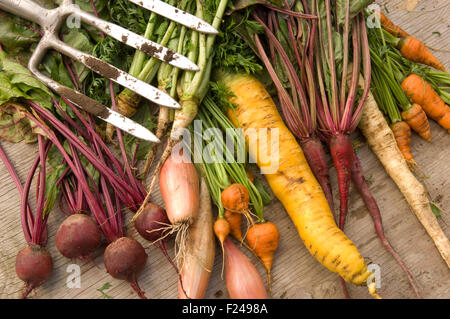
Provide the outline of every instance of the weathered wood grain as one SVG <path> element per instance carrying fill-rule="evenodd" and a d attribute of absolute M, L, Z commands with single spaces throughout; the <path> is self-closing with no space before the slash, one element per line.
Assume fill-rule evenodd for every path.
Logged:
<path fill-rule="evenodd" d="M 389 178 L 375 156 L 367 146 L 363 145 L 358 149 L 358 154 L 382 213 L 386 234 L 417 278 L 425 298 L 450 298 L 450 272 L 423 228 L 408 206 L 397 187 Z M 281 204 L 276 200 L 264 210 L 265 216 L 276 224 L 281 231 L 280 243 L 273 267 L 273 298 L 344 298 L 337 276 L 324 268 L 309 255 Z M 113 279 L 106 273 L 102 261 L 102 250 L 98 250 L 94 263 L 75 262 L 81 266 L 81 288 L 66 288 L 67 268 L 72 262 L 61 256 L 54 247 L 55 233 L 64 216 L 55 208 L 49 219 L 49 249 L 54 259 L 55 268 L 51 279 L 34 293 L 35 298 L 101 298 L 101 293 L 97 290 L 108 282 L 113 286 L 105 292 L 114 298 L 137 298 L 127 283 Z M 366 260 L 380 265 L 382 278 L 379 293 L 386 298 L 414 298 L 413 293 L 404 274 L 391 256 L 386 252 L 375 234 L 372 221 L 358 193 L 352 188 L 350 198 L 350 209 L 345 233 L 353 240 Z M 412 12 L 405 10 L 407 0 L 392 1 L 377 1 L 389 9 L 389 17 L 407 31 L 425 42 L 429 46 L 447 51 L 434 51 L 437 57 L 450 69 L 450 38 L 446 35 L 450 26 L 448 0 L 421 0 Z M 16 254 L 25 244 L 19 220 L 20 198 L 4 166 L 0 166 L 0 298 L 16 298 L 23 284 L 16 276 L 14 267 Z M 414 135 L 412 151 L 417 161 L 429 177 L 425 181 L 432 198 L 444 209 L 439 223 L 450 238 L 450 191 L 450 135 L 431 121 L 433 143 L 428 143 Z M 150 298 L 177 298 L 177 278 L 160 251 L 143 242 L 130 227 L 129 233 L 144 244 L 149 255 L 148 264 L 138 282 Z M 36 145 L 2 143 L 23 181 L 37 150 Z M 222 258 L 218 251 L 206 298 L 228 298 L 224 281 L 220 276 Z M 353 298 L 370 298 L 365 288 L 348 286 Z M 331 170 L 335 201 L 338 205 L 336 174 Z M 162 204 L 160 194 L 156 191 L 151 200 Z M 261 274 L 265 274 L 262 265 L 256 264 Z M 355 137 L 362 139 L 358 132 Z M 173 255 L 172 247 L 168 252 Z M 244 250 L 256 262 L 253 257 Z"/>

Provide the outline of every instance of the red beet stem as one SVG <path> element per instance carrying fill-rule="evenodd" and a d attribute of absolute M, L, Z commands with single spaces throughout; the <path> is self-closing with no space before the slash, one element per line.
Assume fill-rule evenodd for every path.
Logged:
<path fill-rule="evenodd" d="M 16 172 L 14 168 L 0 143 L 0 158 L 3 162 L 15 184 L 17 189 L 19 193 L 23 202 L 23 193 L 24 189 Z M 31 232 L 29 227 L 29 223 L 26 216 L 31 216 L 31 224 L 33 219 L 31 212 L 31 209 L 27 201 L 26 204 L 26 213 L 21 215 L 21 222 L 24 235 L 27 243 L 31 243 Z"/>
<path fill-rule="evenodd" d="M 130 182 L 132 187 L 142 196 L 141 202 L 145 199 L 146 193 L 142 186 L 142 183 L 136 179 L 132 171 L 125 148 L 122 131 L 118 128 L 116 128 L 116 132 L 118 139 L 122 157 L 123 162 L 125 166 L 126 174 L 127 172 L 129 182 Z M 110 82 L 110 88 L 112 108 L 113 110 L 117 110 L 114 88 L 112 79 Z M 139 209 L 137 206 L 135 210 Z"/>
<path fill-rule="evenodd" d="M 89 148 L 68 128 L 56 118 L 53 114 L 48 111 L 44 109 L 39 105 L 29 100 L 30 105 L 38 112 L 39 112 L 44 119 L 49 121 L 55 128 L 59 132 L 85 156 L 93 166 L 109 180 L 110 180 L 111 184 L 116 186 L 115 188 L 122 190 L 124 194 L 128 194 L 134 197 L 137 197 L 131 186 L 127 184 L 127 182 L 116 175 L 112 169 L 107 166 L 97 158 Z M 139 201 L 140 197 L 134 198 Z"/>
<path fill-rule="evenodd" d="M 24 114 L 29 118 L 41 129 L 46 133 L 49 138 L 59 150 L 67 163 L 76 177 L 78 181 L 81 185 L 85 194 L 92 213 L 100 226 L 105 236 L 108 240 L 113 241 L 116 237 L 112 232 L 109 224 L 108 224 L 102 209 L 92 193 L 89 186 L 82 173 L 77 168 L 65 150 L 63 146 L 56 137 L 52 131 L 46 126 L 38 120 L 28 113 Z"/>
<path fill-rule="evenodd" d="M 343 292 L 346 299 L 351 299 L 345 280 L 341 277 L 339 277 L 339 278 Z"/>
<path fill-rule="evenodd" d="M 302 149 L 309 164 L 315 176 L 322 188 L 332 211 L 334 210 L 334 205 L 328 167 L 325 150 L 321 141 L 316 137 L 301 140 Z"/>
<path fill-rule="evenodd" d="M 378 206 L 370 191 L 369 187 L 363 173 L 362 167 L 357 155 L 353 152 L 353 163 L 351 175 L 352 180 L 359 192 L 373 220 L 374 224 L 375 230 L 383 245 L 386 249 L 394 258 L 405 273 L 417 297 L 422 298 L 416 281 L 414 276 L 398 253 L 394 250 L 384 233 L 381 214 Z"/>
<path fill-rule="evenodd" d="M 77 108 L 71 102 L 64 98 L 63 99 L 75 114 L 84 126 L 86 130 L 81 129 L 62 109 L 57 101 L 55 101 L 55 104 L 58 109 L 63 115 L 66 120 L 77 130 L 77 133 L 81 135 L 86 139 L 92 143 L 95 141 L 100 145 L 103 151 L 113 163 L 115 168 L 119 175 L 123 178 L 124 176 L 123 172 L 122 165 L 111 152 L 94 128 L 93 122 L 89 115 L 89 124 Z"/>
<path fill-rule="evenodd" d="M 351 174 L 353 158 L 353 147 L 348 135 L 338 133 L 337 135 L 333 135 L 330 140 L 330 152 L 336 169 L 338 181 L 340 201 L 339 228 L 343 229 L 348 209 L 348 201 L 351 178 Z"/>

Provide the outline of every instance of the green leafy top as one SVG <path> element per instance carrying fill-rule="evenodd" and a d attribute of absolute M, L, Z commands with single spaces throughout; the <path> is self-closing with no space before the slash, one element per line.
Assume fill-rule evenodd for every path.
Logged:
<path fill-rule="evenodd" d="M 223 30 L 217 38 L 217 45 L 215 48 L 216 57 L 214 61 L 215 67 L 236 72 L 244 71 L 246 73 L 253 74 L 261 71 L 263 68 L 258 59 L 254 51 L 247 41 L 243 41 L 241 37 L 251 37 L 252 34 L 262 32 L 262 27 L 253 21 L 249 20 L 248 17 L 250 10 L 246 10 L 245 15 L 240 14 L 237 13 L 227 18 Z"/>
<path fill-rule="evenodd" d="M 23 98 L 35 100 L 43 106 L 48 108 L 52 108 L 51 98 L 52 94 L 44 84 L 33 76 L 30 71 L 19 63 L 14 59 L 7 55 L 4 51 L 0 51 L 0 105 L 1 105 L 8 101 Z"/>

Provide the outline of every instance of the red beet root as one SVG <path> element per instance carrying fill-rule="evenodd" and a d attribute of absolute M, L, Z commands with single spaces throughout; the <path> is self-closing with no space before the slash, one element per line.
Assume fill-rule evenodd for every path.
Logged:
<path fill-rule="evenodd" d="M 354 153 L 352 144 L 347 135 L 341 134 L 331 136 L 330 143 L 330 152 L 337 172 L 340 200 L 339 227 L 342 229 L 345 222 L 345 218 L 348 210 L 348 201 L 351 178 L 351 172 L 353 161 L 353 155 Z"/>
<path fill-rule="evenodd" d="M 26 298 L 32 290 L 43 284 L 50 276 L 53 268 L 53 262 L 50 253 L 44 248 L 38 245 L 31 245 L 20 250 L 16 258 L 16 274 L 25 284 L 24 290 L 22 294 L 22 298 Z"/>
<path fill-rule="evenodd" d="M 98 248 L 101 243 L 101 232 L 95 221 L 90 217 L 84 214 L 77 213 L 66 218 L 60 226 L 56 234 L 56 246 L 59 252 L 64 256 L 68 258 L 79 258 L 88 257 Z"/>
<path fill-rule="evenodd" d="M 116 240 L 107 246 L 104 253 L 104 262 L 107 272 L 113 277 L 117 279 L 126 280 L 130 283 L 133 288 L 141 298 L 146 299 L 144 291 L 141 290 L 137 283 L 137 277 L 146 265 L 147 259 L 147 255 L 141 244 L 137 241 L 127 237 L 121 237 Z"/>
<path fill-rule="evenodd" d="M 312 171 L 322 188 L 332 211 L 334 210 L 334 206 L 332 192 L 327 161 L 324 148 L 322 142 L 316 137 L 301 140 L 301 146 L 307 160 Z"/>
<path fill-rule="evenodd" d="M 136 229 L 143 238 L 149 241 L 154 242 L 159 240 L 166 235 L 165 228 L 167 231 L 167 226 L 170 226 L 170 222 L 164 209 L 156 204 L 151 203 L 147 203 L 142 213 L 138 215 L 134 222 L 134 225 Z"/>
<path fill-rule="evenodd" d="M 362 167 L 358 157 L 354 154 L 353 164 L 351 176 L 354 184 L 358 190 L 369 212 L 373 219 L 376 232 L 386 250 L 391 254 L 405 273 L 417 297 L 422 298 L 418 285 L 414 276 L 398 253 L 394 250 L 384 233 L 381 214 L 375 199 L 372 195 L 363 173 Z"/>

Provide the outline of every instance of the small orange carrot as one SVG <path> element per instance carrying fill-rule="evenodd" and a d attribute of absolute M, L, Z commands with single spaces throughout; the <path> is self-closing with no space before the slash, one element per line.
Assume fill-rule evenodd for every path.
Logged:
<path fill-rule="evenodd" d="M 214 232 L 216 236 L 219 240 L 222 246 L 222 250 L 223 248 L 223 243 L 226 237 L 229 235 L 230 231 L 230 225 L 226 219 L 224 218 L 218 218 L 214 224 Z"/>
<path fill-rule="evenodd" d="M 230 211 L 226 210 L 225 209 L 224 216 L 227 221 L 228 221 L 230 229 L 230 235 L 240 242 L 244 241 L 243 240 L 241 227 L 242 223 L 242 214 L 238 213 L 234 213 Z"/>
<path fill-rule="evenodd" d="M 279 241 L 279 232 L 276 226 L 272 222 L 256 223 L 250 227 L 247 233 L 247 240 L 250 247 L 261 260 L 267 272 L 268 280 L 269 292 L 271 289 L 271 269 L 273 262 L 275 252 L 278 247 Z"/>
<path fill-rule="evenodd" d="M 395 36 L 400 38 L 409 36 L 409 34 L 405 31 L 396 25 L 382 13 L 380 11 L 380 21 L 383 28 L 391 34 Z"/>
<path fill-rule="evenodd" d="M 248 224 L 253 224 L 253 219 L 250 212 L 249 207 L 250 200 L 249 193 L 247 188 L 241 184 L 233 183 L 222 191 L 221 195 L 221 199 L 223 207 L 230 212 L 243 214 L 246 219 Z"/>
<path fill-rule="evenodd" d="M 404 121 L 401 121 L 394 123 L 390 126 L 393 132 L 398 146 L 401 152 L 406 160 L 410 166 L 416 164 L 411 153 L 411 130 L 408 124 Z"/>
<path fill-rule="evenodd" d="M 411 129 L 418 133 L 421 137 L 431 143 L 431 133 L 429 124 L 428 119 L 426 114 L 420 105 L 414 102 L 410 109 L 406 110 L 401 113 L 403 120 L 409 125 Z"/>
<path fill-rule="evenodd" d="M 241 184 L 236 183 L 232 184 L 222 191 L 221 196 L 222 203 L 225 209 L 234 212 L 241 212 L 248 209 L 249 201 L 249 193 L 246 187 Z"/>
<path fill-rule="evenodd" d="M 225 240 L 228 236 L 230 232 L 230 226 L 228 222 L 225 218 L 218 217 L 213 226 L 214 232 L 219 241 L 221 245 L 222 250 L 222 254 L 224 257 L 224 242 Z M 224 262 L 222 265 L 222 273 L 223 275 L 224 266 Z"/>
<path fill-rule="evenodd" d="M 431 85 L 419 76 L 415 74 L 411 74 L 406 78 L 404 79 L 401 85 L 403 90 L 415 103 L 420 104 L 427 115 L 450 133 L 450 107 L 444 103 L 442 99 L 431 86 Z"/>
<path fill-rule="evenodd" d="M 421 41 L 411 36 L 402 37 L 399 42 L 398 47 L 402 55 L 406 58 L 414 62 L 420 63 L 431 66 L 446 73 L 446 70 L 442 63 L 431 53 Z"/>

